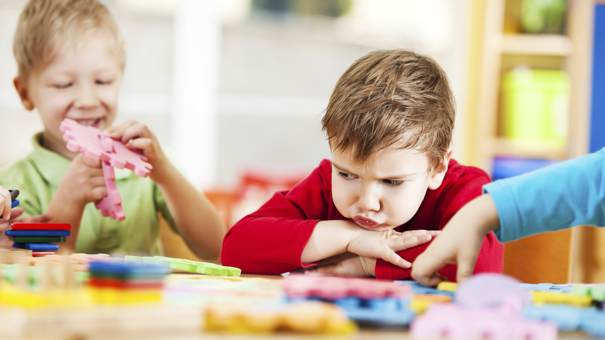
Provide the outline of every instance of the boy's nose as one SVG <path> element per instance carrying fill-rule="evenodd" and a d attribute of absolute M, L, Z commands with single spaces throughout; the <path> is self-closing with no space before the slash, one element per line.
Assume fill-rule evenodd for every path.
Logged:
<path fill-rule="evenodd" d="M 88 86 L 82 86 L 79 90 L 76 98 L 75 103 L 76 108 L 83 109 L 91 108 L 99 105 L 99 98 L 97 93 L 94 87 Z"/>
<path fill-rule="evenodd" d="M 373 188 L 369 185 L 363 185 L 361 190 L 357 204 L 358 207 L 365 211 L 379 211 L 381 204 L 379 194 L 375 188 Z"/>

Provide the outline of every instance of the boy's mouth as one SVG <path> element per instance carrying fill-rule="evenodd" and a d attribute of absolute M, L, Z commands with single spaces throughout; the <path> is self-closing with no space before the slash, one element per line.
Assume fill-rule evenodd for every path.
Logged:
<path fill-rule="evenodd" d="M 101 118 L 97 118 L 95 119 L 77 119 L 76 122 L 81 125 L 86 126 L 88 126 L 99 127 L 101 120 Z"/>
<path fill-rule="evenodd" d="M 379 223 L 371 219 L 360 216 L 356 216 L 354 217 L 353 218 L 354 222 L 364 228 L 373 228 L 379 225 Z"/>

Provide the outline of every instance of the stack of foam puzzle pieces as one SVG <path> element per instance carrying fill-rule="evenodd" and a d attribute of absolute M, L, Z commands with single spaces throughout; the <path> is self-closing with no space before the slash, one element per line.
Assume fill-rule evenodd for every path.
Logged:
<path fill-rule="evenodd" d="M 62 223 L 14 223 L 9 230 L 4 231 L 6 235 L 12 237 L 14 241 L 13 248 L 28 249 L 32 251 L 32 256 L 36 257 L 55 254 L 59 247 L 56 243 L 61 243 L 66 241 L 66 237 L 70 235 L 71 224 Z"/>
<path fill-rule="evenodd" d="M 88 283 L 92 290 L 93 296 L 95 300 L 101 303 L 119 303 L 148 302 L 161 301 L 164 284 L 164 277 L 170 272 L 169 268 L 161 265 L 120 261 L 111 261 L 103 260 L 101 261 L 92 261 L 89 268 L 90 274 Z"/>
<path fill-rule="evenodd" d="M 138 177 L 146 177 L 152 168 L 143 155 L 127 148 L 122 142 L 114 140 L 107 134 L 94 127 L 80 125 L 76 121 L 65 118 L 60 125 L 60 129 L 64 134 L 64 138 L 67 142 L 67 149 L 73 152 L 79 152 L 84 154 L 87 158 L 101 162 L 108 195 L 95 205 L 101 212 L 103 216 L 112 218 L 121 221 L 125 219 L 125 214 L 121 205 L 121 197 L 115 182 L 115 174 L 114 167 L 121 169 L 126 168 L 132 170 Z"/>

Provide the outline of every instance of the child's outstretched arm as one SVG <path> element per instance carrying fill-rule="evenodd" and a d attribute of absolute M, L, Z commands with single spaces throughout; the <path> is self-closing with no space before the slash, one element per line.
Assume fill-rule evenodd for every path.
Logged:
<path fill-rule="evenodd" d="M 475 265 L 484 237 L 490 232 L 499 228 L 498 212 L 493 201 L 489 195 L 483 195 L 470 202 L 459 210 L 451 219 L 442 232 L 414 262 L 412 268 L 412 277 L 423 285 L 434 286 L 445 279 L 436 272 L 448 264 L 457 264 L 457 281 L 460 282 L 473 274 Z"/>
<path fill-rule="evenodd" d="M 128 148 L 141 150 L 153 168 L 150 173 L 150 178 L 157 183 L 165 199 L 173 219 L 178 230 L 189 247 L 199 258 L 210 260 L 215 259 L 219 256 L 222 242 L 226 229 L 219 215 L 206 197 L 193 187 L 168 159 L 162 150 L 156 137 L 144 124 L 133 120 L 129 120 L 119 125 L 106 130 L 112 138 L 121 140 Z"/>
<path fill-rule="evenodd" d="M 446 263 L 458 263 L 458 279 L 463 279 L 469 276 L 473 269 L 479 244 L 475 241 L 492 229 L 500 241 L 506 242 L 543 232 L 559 230 L 579 225 L 605 226 L 605 148 L 597 152 L 514 178 L 497 181 L 484 187 L 484 191 L 490 193 L 471 202 L 460 210 L 445 227 L 443 232 L 413 264 L 412 277 L 424 284 L 433 285 L 441 281 L 435 272 Z"/>

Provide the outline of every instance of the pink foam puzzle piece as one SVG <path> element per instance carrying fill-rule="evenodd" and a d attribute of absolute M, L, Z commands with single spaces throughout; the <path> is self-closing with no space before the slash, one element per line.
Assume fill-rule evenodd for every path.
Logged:
<path fill-rule="evenodd" d="M 121 206 L 121 197 L 115 183 L 115 172 L 113 167 L 107 162 L 103 161 L 102 165 L 107 191 L 107 196 L 95 204 L 96 208 L 100 210 L 103 216 L 112 218 L 121 221 L 125 219 L 125 214 Z"/>
<path fill-rule="evenodd" d="M 128 149 L 122 142 L 116 141 L 112 139 L 114 143 L 113 146 L 115 153 L 111 154 L 110 164 L 115 167 L 122 169 L 123 168 L 127 168 L 133 171 L 137 176 L 141 177 L 145 177 L 149 174 L 152 167 L 149 163 L 146 162 L 146 157 L 136 151 Z"/>
<path fill-rule="evenodd" d="M 62 121 L 60 129 L 64 134 L 64 138 L 68 143 L 68 149 L 71 151 L 84 153 L 89 159 L 107 161 L 111 165 L 120 169 L 127 168 L 131 170 L 139 177 L 146 177 L 152 168 L 150 164 L 146 162 L 146 158 L 138 152 L 127 148 L 121 141 L 113 140 L 107 133 L 102 133 L 99 129 L 88 126 L 83 126 L 72 120 L 67 118 Z"/>
<path fill-rule="evenodd" d="M 521 286 L 520 282 L 513 278 L 505 275 L 492 273 L 482 273 L 473 276 L 467 280 L 460 284 L 455 294 L 455 301 L 462 306 L 474 308 L 491 308 L 501 306 L 507 299 L 514 298 L 518 300 L 523 306 L 527 306 L 532 303 L 532 299 L 528 291 Z"/>
<path fill-rule="evenodd" d="M 304 275 L 290 274 L 284 281 L 284 293 L 290 298 L 301 298 L 316 297 L 333 300 L 349 297 L 356 297 L 364 299 L 383 299 L 388 297 L 397 298 L 406 298 L 411 296 L 411 289 L 406 285 L 401 285 L 388 281 L 383 281 L 372 279 L 354 278 L 336 277 L 313 275 Z"/>
<path fill-rule="evenodd" d="M 100 130 L 96 128 L 88 126 L 83 126 L 70 119 L 64 119 L 60 126 L 60 130 L 64 133 L 63 137 L 67 142 L 67 149 L 73 152 L 79 152 L 84 154 L 88 158 L 95 160 L 109 160 L 108 156 L 105 153 L 99 141 Z"/>
<path fill-rule="evenodd" d="M 549 322 L 525 320 L 521 316 L 521 309 L 519 301 L 512 299 L 499 308 L 470 308 L 451 303 L 447 304 L 439 303 L 431 305 L 427 311 L 413 321 L 410 328 L 413 338 L 418 340 L 429 339 L 470 340 L 481 340 L 485 339 L 496 340 L 553 340 L 557 339 L 557 326 Z"/>

